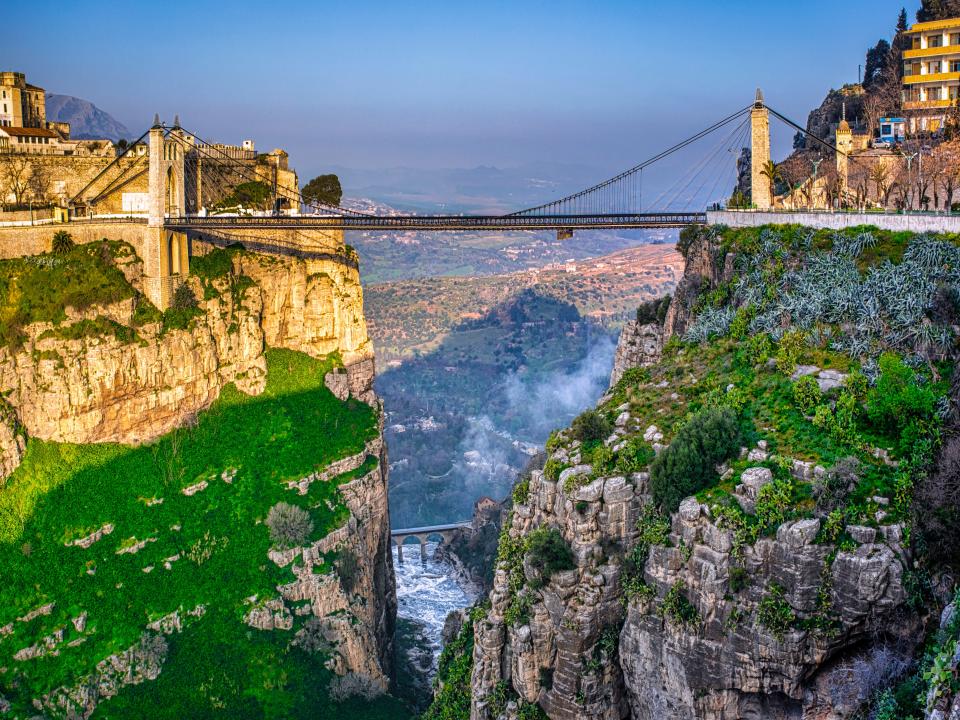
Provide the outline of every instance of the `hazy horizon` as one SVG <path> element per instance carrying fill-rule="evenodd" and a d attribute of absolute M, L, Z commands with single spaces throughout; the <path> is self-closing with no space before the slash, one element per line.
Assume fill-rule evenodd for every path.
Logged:
<path fill-rule="evenodd" d="M 285 14 L 263 15 L 262 6 L 240 1 L 225 11 L 210 3 L 131 4 L 123 15 L 110 3 L 61 4 L 52 23 L 21 4 L 9 8 L 10 34 L 4 66 L 27 73 L 28 81 L 53 92 L 85 98 L 123 123 L 135 134 L 148 126 L 156 111 L 169 121 L 178 113 L 184 125 L 206 138 L 235 143 L 251 137 L 260 149 L 286 148 L 302 179 L 336 166 L 355 170 L 509 168 L 548 162 L 585 167 L 597 180 L 631 165 L 749 103 L 759 85 L 771 105 L 802 123 L 830 88 L 854 81 L 867 48 L 892 34 L 900 5 L 809 3 L 802 9 L 741 1 L 720 6 L 700 0 L 677 6 L 608 0 L 587 5 L 573 2 L 488 2 L 469 7 L 438 2 L 293 4 Z M 778 157 L 789 151 L 792 132 L 775 126 L 772 140 Z M 916 3 L 906 9 L 912 21 Z"/>

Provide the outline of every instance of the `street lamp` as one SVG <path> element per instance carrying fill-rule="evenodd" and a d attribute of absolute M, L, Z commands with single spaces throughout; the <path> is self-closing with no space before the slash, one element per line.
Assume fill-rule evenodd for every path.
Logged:
<path fill-rule="evenodd" d="M 816 182 L 818 171 L 819 165 L 823 162 L 823 158 L 819 158 L 811 161 L 813 166 L 813 174 L 811 184 L 811 192 L 810 194 L 811 202 L 815 204 Z"/>

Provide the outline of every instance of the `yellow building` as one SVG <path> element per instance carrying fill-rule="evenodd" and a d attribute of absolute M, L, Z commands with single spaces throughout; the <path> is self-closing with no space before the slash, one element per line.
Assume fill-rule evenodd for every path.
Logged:
<path fill-rule="evenodd" d="M 904 109 L 908 115 L 908 132 L 937 131 L 942 127 L 947 107 L 955 106 L 960 92 L 960 18 L 914 24 L 906 33 L 910 47 L 903 52 L 904 72 L 904 89 L 903 93 Z"/>
<path fill-rule="evenodd" d="M 0 126 L 5 127 L 47 128 L 45 109 L 45 91 L 41 88 L 28 84 L 23 73 L 5 71 L 0 73 Z"/>

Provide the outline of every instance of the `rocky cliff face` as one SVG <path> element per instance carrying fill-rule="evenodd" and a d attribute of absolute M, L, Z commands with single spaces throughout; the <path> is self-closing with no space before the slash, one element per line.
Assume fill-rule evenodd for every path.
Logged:
<path fill-rule="evenodd" d="M 536 703 L 550 719 L 657 720 L 758 718 L 835 720 L 853 718 L 916 665 L 913 659 L 928 619 L 917 601 L 917 559 L 910 545 L 910 512 L 891 485 L 863 480 L 867 474 L 907 483 L 910 463 L 868 443 L 852 424 L 846 437 L 823 427 L 823 418 L 847 401 L 858 414 L 868 405 L 849 391 L 854 373 L 797 364 L 802 352 L 817 353 L 826 363 L 851 361 L 824 342 L 808 350 L 801 332 L 797 356 L 777 351 L 769 334 L 739 329 L 741 339 L 664 346 L 660 339 L 684 334 L 704 312 L 729 313 L 728 326 L 747 313 L 721 305 L 737 281 L 739 243 L 779 243 L 777 234 L 731 239 L 722 228 L 705 228 L 683 239 L 686 269 L 662 328 L 629 325 L 621 337 L 612 385 L 592 420 L 551 437 L 546 465 L 515 491 L 515 505 L 502 537 L 489 608 L 474 624 L 471 720 L 530 717 L 525 708 Z M 716 477 L 665 515 L 650 468 L 677 440 L 678 430 L 713 406 L 748 415 L 750 444 L 707 470 Z M 545 573 L 551 559 L 528 540 L 544 531 L 570 549 L 571 566 Z M 957 704 L 944 682 L 930 688 L 926 717 L 944 718 Z M 809 374 L 822 409 L 796 410 L 798 379 Z M 956 641 L 948 638 L 937 647 L 942 667 L 957 667 Z M 839 505 L 820 506 L 832 482 Z M 767 332 L 783 334 L 792 327 L 788 316 Z M 803 263 L 783 252 L 780 262 L 795 269 Z M 850 467 L 860 467 L 851 480 L 836 480 Z M 942 621 L 952 639 L 960 622 Z M 601 435 L 582 437 L 591 422 Z M 773 494 L 782 493 L 775 511 L 770 504 Z M 927 660 L 915 673 L 930 675 Z M 842 250 L 844 237 L 828 238 Z"/>
<path fill-rule="evenodd" d="M 231 250 L 232 270 L 222 277 L 191 277 L 188 281 L 200 303 L 184 330 L 166 326 L 159 320 L 144 323 L 133 299 L 80 312 L 67 307 L 67 320 L 59 324 L 37 323 L 26 327 L 23 344 L 0 348 L 0 472 L 5 479 L 14 472 L 26 452 L 28 438 L 79 444 L 110 442 L 136 444 L 152 441 L 192 421 L 215 401 L 228 382 L 247 395 L 263 394 L 267 379 L 266 347 L 285 348 L 336 361 L 324 382 L 338 399 L 356 398 L 381 411 L 372 387 L 374 368 L 372 346 L 367 336 L 358 270 L 332 260 L 277 258 Z M 300 629 L 290 642 L 332 649 L 327 667 L 346 680 L 343 693 L 377 694 L 388 689 L 392 666 L 396 602 L 387 501 L 387 460 L 381 424 L 362 452 L 321 467 L 284 490 L 304 496 L 314 483 L 330 483 L 346 511 L 344 523 L 315 543 L 271 553 L 262 560 L 292 572 L 293 580 L 277 587 L 275 597 L 251 597 L 244 622 L 260 631 Z M 147 626 L 139 643 L 102 660 L 89 675 L 33 700 L 37 710 L 87 718 L 101 701 L 119 694 L 125 686 L 157 679 L 173 638 L 210 610 L 202 606 L 185 607 Z M 212 481 L 232 484 L 238 469 L 225 468 L 182 491 L 185 496 L 203 492 Z M 18 663 L 58 651 L 59 639 L 51 635 L 45 648 L 26 648 Z M 136 289 L 142 274 L 135 256 L 120 269 Z M 109 535 L 115 527 L 108 524 L 75 544 L 85 549 Z M 328 513 L 343 511 L 328 497 L 325 507 Z M 0 715 L 11 706 L 0 694 Z M 0 638 L 15 631 L 12 626 L 0 628 Z M 167 569 L 181 557 L 167 557 Z M 145 542 L 123 553 L 139 551 Z"/>
<path fill-rule="evenodd" d="M 616 385 L 628 369 L 636 367 L 644 367 L 657 361 L 661 354 L 663 342 L 663 330 L 658 324 L 640 324 L 634 320 L 625 324 L 619 339 L 615 354 L 610 384 Z"/>
<path fill-rule="evenodd" d="M 519 539 L 542 527 L 557 528 L 573 550 L 577 569 L 557 573 L 533 593 L 528 618 L 507 621 L 517 594 L 516 583 L 501 564 L 496 575 L 489 614 L 476 625 L 472 719 L 498 717 L 490 711 L 500 684 L 505 683 L 524 701 L 539 704 L 550 718 L 643 719 L 840 718 L 828 688 L 832 662 L 882 634 L 912 638 L 920 629 L 916 617 L 905 611 L 904 575 L 909 562 L 901 526 L 848 527 L 854 545 L 842 550 L 819 540 L 820 521 L 815 519 L 783 523 L 772 537 L 738 548 L 733 531 L 719 524 L 710 507 L 690 497 L 672 518 L 668 537 L 652 549 L 643 571 L 647 589 L 641 598 L 625 599 L 621 581 L 626 549 L 640 541 L 637 519 L 650 503 L 647 473 L 593 478 L 591 466 L 582 464 L 578 442 L 553 453 L 550 459 L 567 467 L 554 482 L 538 471 L 532 474 L 527 502 L 515 506 L 509 535 Z M 796 623 L 782 632 L 763 625 L 775 587 L 777 607 Z M 610 444 L 616 446 L 637 421 L 631 417 L 620 424 Z M 522 583 L 536 586 L 537 572 L 526 564 Z M 810 477 L 815 469 L 797 462 L 797 478 Z M 689 617 L 672 614 L 675 601 L 690 607 Z"/>
<path fill-rule="evenodd" d="M 78 443 L 103 442 L 142 443 L 153 439 L 183 424 L 218 397 L 223 385 L 233 382 L 244 393 L 256 395 L 264 390 L 265 346 L 298 350 L 317 357 L 339 352 L 346 372 L 332 374 L 328 384 L 341 399 L 351 395 L 371 404 L 377 403 L 372 387 L 374 368 L 372 345 L 367 336 L 358 271 L 331 260 L 304 260 L 240 253 L 234 257 L 235 273 L 253 279 L 253 283 L 234 293 L 231 279 L 214 280 L 212 298 L 201 301 L 198 317 L 184 330 L 164 330 L 160 323 L 135 324 L 135 299 L 75 313 L 68 308 L 68 322 L 57 326 L 42 322 L 27 327 L 27 339 L 20 348 L 0 347 L 0 389 L 10 406 L 0 438 L 6 477 L 19 463 L 16 438 L 21 431 L 38 439 Z M 71 331 L 97 319 L 107 318 L 114 325 L 106 330 Z M 137 261 L 123 268 L 136 288 L 140 277 Z M 204 288 L 193 278 L 196 296 L 204 298 Z"/>

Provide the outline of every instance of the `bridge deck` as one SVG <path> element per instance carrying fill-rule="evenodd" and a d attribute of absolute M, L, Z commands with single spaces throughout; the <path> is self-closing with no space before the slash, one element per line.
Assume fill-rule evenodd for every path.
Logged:
<path fill-rule="evenodd" d="M 442 231 L 521 230 L 552 230 L 675 228 L 706 223 L 706 212 L 687 212 L 682 213 L 585 214 L 571 215 L 511 216 L 337 216 L 304 215 L 296 216 L 252 216 L 248 217 L 200 216 L 172 217 L 165 219 L 165 225 L 172 229 L 238 229 L 263 227 L 281 229 L 320 229 L 382 231 L 399 230 Z"/>
<path fill-rule="evenodd" d="M 420 535 L 435 532 L 441 532 L 472 527 L 472 523 L 467 521 L 449 524 L 391 530 L 391 537 Z"/>

